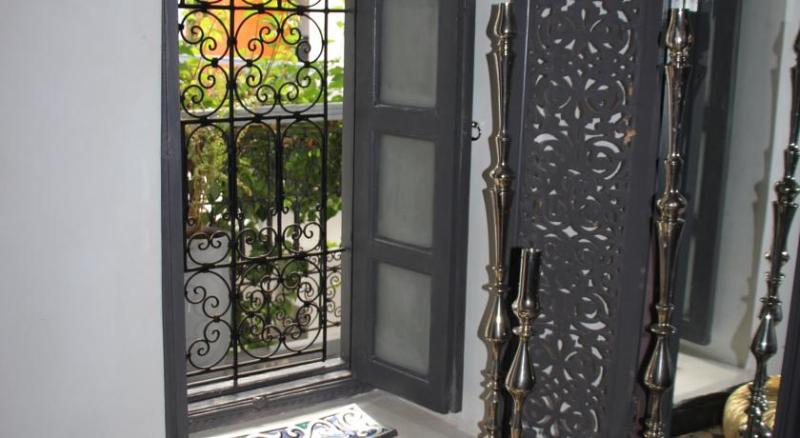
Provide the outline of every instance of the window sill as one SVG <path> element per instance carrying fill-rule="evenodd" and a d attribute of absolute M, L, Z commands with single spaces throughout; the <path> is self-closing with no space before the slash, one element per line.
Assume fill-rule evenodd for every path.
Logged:
<path fill-rule="evenodd" d="M 189 429 L 190 433 L 226 426 L 259 418 L 263 419 L 299 406 L 352 396 L 372 389 L 369 385 L 355 380 L 350 370 L 339 370 L 246 391 L 231 395 L 225 395 L 189 404 Z"/>

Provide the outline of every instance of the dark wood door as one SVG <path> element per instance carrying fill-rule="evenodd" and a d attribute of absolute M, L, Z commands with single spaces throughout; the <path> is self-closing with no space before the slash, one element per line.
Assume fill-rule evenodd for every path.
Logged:
<path fill-rule="evenodd" d="M 442 413 L 458 408 L 461 376 L 461 352 L 463 348 L 463 282 L 465 261 L 469 107 L 467 88 L 471 90 L 471 53 L 464 49 L 471 24 L 466 1 L 415 0 L 358 0 L 356 35 L 353 255 L 353 317 L 352 348 L 353 368 L 357 378 Z"/>

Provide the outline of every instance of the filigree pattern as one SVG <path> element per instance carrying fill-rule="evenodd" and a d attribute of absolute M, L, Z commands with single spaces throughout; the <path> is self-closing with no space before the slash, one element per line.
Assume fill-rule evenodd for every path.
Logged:
<path fill-rule="evenodd" d="M 260 0 L 183 0 L 179 2 L 180 82 L 184 163 L 185 259 L 186 350 L 190 388 L 223 381 L 235 382 L 241 377 L 328 358 L 327 330 L 340 324 L 341 250 L 328 243 L 327 222 L 333 196 L 338 196 L 335 170 L 340 164 L 341 123 L 328 120 L 329 81 L 328 36 L 329 14 L 342 11 L 327 9 L 328 1 Z"/>
<path fill-rule="evenodd" d="M 528 41 L 527 95 L 522 146 L 522 172 L 520 176 L 518 238 L 527 245 L 543 249 L 542 314 L 535 323 L 539 339 L 532 343 L 539 378 L 525 408 L 526 428 L 548 437 L 603 436 L 606 404 L 614 402 L 606 399 L 609 367 L 613 362 L 613 342 L 616 335 L 610 324 L 615 318 L 621 284 L 619 278 L 626 194 L 630 185 L 628 163 L 633 132 L 631 104 L 636 47 L 634 27 L 638 20 L 639 2 L 631 0 L 569 1 L 540 0 L 532 3 L 533 13 Z"/>
<path fill-rule="evenodd" d="M 274 424 L 257 427 L 244 431 L 238 431 L 215 437 L 218 438 L 308 438 L 339 437 L 387 438 L 397 436 L 397 432 L 381 425 L 355 404 L 346 406 L 305 416 L 283 424 Z"/>

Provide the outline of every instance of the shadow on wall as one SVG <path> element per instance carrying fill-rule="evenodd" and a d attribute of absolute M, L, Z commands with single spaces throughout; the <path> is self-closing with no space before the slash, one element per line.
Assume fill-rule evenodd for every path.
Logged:
<path fill-rule="evenodd" d="M 765 281 L 763 273 L 758 269 L 763 255 L 761 249 L 767 219 L 772 217 L 772 211 L 768 204 L 772 194 L 772 184 L 770 180 L 770 171 L 775 135 L 774 129 L 770 129 L 768 141 L 763 154 L 763 178 L 753 186 L 755 197 L 753 204 L 753 224 L 752 263 L 747 283 L 748 287 L 742 300 L 746 310 L 731 340 L 731 347 L 736 356 L 736 364 L 741 367 L 745 366 L 750 354 L 750 340 L 753 328 L 752 323 L 756 310 L 757 301 L 756 296 L 760 283 Z M 769 126 L 774 126 L 777 116 L 776 112 L 781 72 L 779 64 L 770 71 L 771 110 L 769 120 Z M 780 60 L 782 50 L 786 23 L 782 23 L 772 45 L 772 54 Z"/>

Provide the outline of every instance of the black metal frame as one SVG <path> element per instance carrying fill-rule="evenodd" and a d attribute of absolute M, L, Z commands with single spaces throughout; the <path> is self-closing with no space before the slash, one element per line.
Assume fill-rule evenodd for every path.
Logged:
<path fill-rule="evenodd" d="M 175 61 L 178 57 L 177 22 L 178 13 L 177 2 L 173 0 L 162 0 L 162 105 L 161 171 L 162 251 L 162 304 L 164 351 L 165 426 L 167 437 L 183 438 L 188 435 L 188 409 L 186 387 L 185 330 L 185 319 L 183 297 L 173 292 L 183 287 L 183 215 L 180 198 L 183 170 L 180 153 L 178 65 Z"/>

